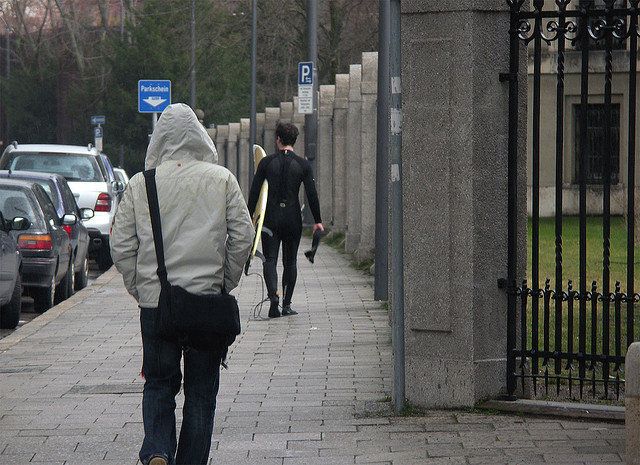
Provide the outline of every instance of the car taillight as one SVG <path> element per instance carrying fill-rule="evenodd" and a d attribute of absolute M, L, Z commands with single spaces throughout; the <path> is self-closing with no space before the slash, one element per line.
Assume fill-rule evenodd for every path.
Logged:
<path fill-rule="evenodd" d="M 106 193 L 100 193 L 97 199 L 95 206 L 94 211 L 109 212 L 111 209 L 111 197 Z"/>
<path fill-rule="evenodd" d="M 71 226 L 69 225 L 63 225 L 62 228 L 68 233 L 70 240 L 72 237 L 72 233 Z"/>
<path fill-rule="evenodd" d="M 52 250 L 52 241 L 50 235 L 21 235 L 18 239 L 18 244 L 21 249 L 36 250 Z"/>

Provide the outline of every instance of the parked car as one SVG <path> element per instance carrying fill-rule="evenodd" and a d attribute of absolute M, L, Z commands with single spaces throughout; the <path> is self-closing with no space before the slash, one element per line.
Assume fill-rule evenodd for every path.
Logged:
<path fill-rule="evenodd" d="M 116 168 L 114 167 L 113 169 L 117 179 L 122 182 L 125 186 L 129 181 L 129 177 L 124 169 L 120 168 Z"/>
<path fill-rule="evenodd" d="M 99 268 L 104 271 L 112 265 L 109 247 L 109 232 L 119 199 L 124 189 L 124 184 L 116 179 L 109 159 L 90 144 L 86 146 L 78 146 L 47 144 L 20 144 L 13 142 L 5 150 L 0 160 L 0 169 L 10 170 L 33 171 L 59 174 L 66 178 L 80 208 L 90 208 L 94 210 L 94 217 L 85 222 L 90 237 L 89 256 L 97 261 Z"/>
<path fill-rule="evenodd" d="M 26 229 L 30 226 L 30 222 L 23 217 L 17 217 L 10 220 L 4 218 L 0 211 L 0 328 L 5 329 L 13 329 L 18 325 L 20 318 L 22 299 L 21 274 L 22 272 L 22 255 L 14 237 L 8 233 L 13 230 L 17 231 Z"/>
<path fill-rule="evenodd" d="M 23 256 L 22 284 L 26 295 L 34 297 L 34 307 L 37 312 L 42 312 L 52 307 L 55 302 L 60 302 L 73 294 L 74 271 L 69 236 L 62 226 L 75 224 L 78 220 L 74 214 L 67 214 L 60 218 L 45 190 L 36 182 L 26 180 L 0 179 L 0 209 L 7 218 L 23 217 L 29 220 L 30 224 L 27 230 L 10 231 L 10 234 L 16 239 Z"/>
<path fill-rule="evenodd" d="M 79 209 L 73 194 L 65 178 L 58 174 L 21 171 L 12 171 L 0 170 L 0 178 L 21 179 L 33 180 L 42 186 L 51 200 L 59 217 L 63 218 L 65 214 L 72 214 L 82 220 L 91 219 L 94 215 L 93 209 L 87 208 Z M 81 220 L 72 225 L 64 225 L 63 228 L 69 235 L 73 257 L 73 264 L 75 276 L 74 290 L 79 290 L 85 288 L 88 282 L 88 258 L 89 236 L 87 228 Z"/>

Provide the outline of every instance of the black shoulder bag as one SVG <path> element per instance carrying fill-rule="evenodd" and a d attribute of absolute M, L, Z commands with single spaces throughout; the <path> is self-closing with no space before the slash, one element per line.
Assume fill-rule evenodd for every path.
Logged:
<path fill-rule="evenodd" d="M 222 360 L 224 361 L 227 349 L 241 332 L 238 304 L 234 296 L 226 292 L 223 283 L 222 294 L 200 295 L 193 294 L 178 286 L 173 286 L 168 282 L 165 264 L 163 242 L 155 176 L 155 169 L 144 171 L 151 222 L 158 266 L 157 271 L 161 286 L 161 290 L 156 317 L 156 331 L 161 338 L 200 350 L 217 350 L 222 352 Z"/>

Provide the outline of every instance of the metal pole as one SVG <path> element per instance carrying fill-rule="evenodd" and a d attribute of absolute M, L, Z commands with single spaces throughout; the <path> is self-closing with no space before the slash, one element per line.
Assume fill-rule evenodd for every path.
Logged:
<path fill-rule="evenodd" d="M 121 15 L 120 28 L 120 38 L 121 42 L 123 41 L 124 31 L 124 0 L 120 0 L 120 11 Z"/>
<path fill-rule="evenodd" d="M 190 63 L 190 104 L 191 108 L 195 111 L 196 107 L 196 88 L 195 51 L 196 47 L 195 40 L 195 0 L 191 0 L 191 23 L 190 27 L 191 31 L 191 40 Z"/>
<path fill-rule="evenodd" d="M 389 50 L 391 134 L 390 138 L 391 188 L 391 237 L 392 249 L 391 253 L 392 271 L 392 303 L 393 329 L 392 333 L 394 360 L 393 399 L 395 412 L 400 412 L 405 405 L 405 354 L 404 331 L 404 288 L 403 265 L 403 230 L 402 171 L 402 112 L 401 89 L 401 19 L 400 0 L 390 0 L 390 45 Z"/>
<path fill-rule="evenodd" d="M 158 117 L 158 113 L 154 113 L 156 112 L 152 113 L 152 132 L 154 131 L 157 123 Z"/>
<path fill-rule="evenodd" d="M 377 146 L 376 169 L 376 206 L 375 229 L 375 268 L 374 299 L 379 300 L 388 300 L 388 225 L 389 205 L 388 201 L 389 191 L 388 178 L 389 174 L 389 60 L 390 22 L 390 0 L 379 0 L 379 30 L 378 53 L 378 90 L 377 113 Z"/>
<path fill-rule="evenodd" d="M 120 40 L 122 44 L 124 35 L 124 0 L 120 0 L 120 11 L 121 15 L 120 28 Z M 124 147 L 121 142 L 119 149 L 119 164 L 120 168 L 124 168 Z"/>
<path fill-rule="evenodd" d="M 256 67 L 257 59 L 257 0 L 252 0 L 252 36 L 251 59 L 251 86 L 250 109 L 250 131 L 249 164 L 249 185 L 251 185 L 253 180 L 255 168 L 254 164 L 253 147 L 256 142 L 256 135 L 257 131 L 256 124 L 256 100 L 257 88 L 256 83 L 257 65 Z"/>
<path fill-rule="evenodd" d="M 310 161 L 314 175 L 317 176 L 317 126 L 318 122 L 317 109 L 318 76 L 317 69 L 317 31 L 318 27 L 317 12 L 317 0 L 307 0 L 307 52 L 308 60 L 313 62 L 313 113 L 305 115 L 305 157 Z M 310 224 L 314 221 L 312 218 L 310 210 L 307 205 L 304 212 L 305 223 Z"/>
<path fill-rule="evenodd" d="M 4 19 L 1 15 L 0 17 L 5 27 L 5 37 L 6 41 L 5 52 L 5 77 L 8 83 L 10 75 L 10 28 Z M 3 92 L 2 98 L 3 111 L 5 112 L 6 124 L 6 134 L 4 134 L 4 141 L 5 145 L 9 144 L 9 138 L 8 138 L 10 127 L 9 119 L 6 113 L 6 99 L 7 93 Z"/>

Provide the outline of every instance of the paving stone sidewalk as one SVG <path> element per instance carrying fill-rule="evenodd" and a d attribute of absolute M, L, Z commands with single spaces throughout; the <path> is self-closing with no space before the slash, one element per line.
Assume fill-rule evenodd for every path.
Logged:
<path fill-rule="evenodd" d="M 266 321 L 253 319 L 252 306 L 262 299 L 262 285 L 256 276 L 245 277 L 236 293 L 243 313 L 243 332 L 231 351 L 229 371 L 222 371 L 210 464 L 338 465 L 349 464 L 529 464 L 540 463 L 567 464 L 620 463 L 624 461 L 624 426 L 617 424 L 591 423 L 453 411 L 430 411 L 422 417 L 396 417 L 378 413 L 391 390 L 391 336 L 387 312 L 381 304 L 373 301 L 372 279 L 351 268 L 343 255 L 323 245 L 312 266 L 300 254 L 298 283 L 293 304 L 299 315 Z M 87 288 L 0 341 L 0 464 L 112 465 L 135 464 L 143 432 L 141 420 L 141 346 L 137 305 L 125 292 L 120 275 L 112 268 Z"/>

